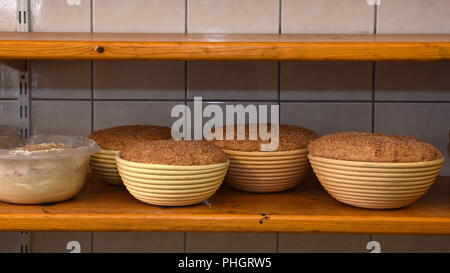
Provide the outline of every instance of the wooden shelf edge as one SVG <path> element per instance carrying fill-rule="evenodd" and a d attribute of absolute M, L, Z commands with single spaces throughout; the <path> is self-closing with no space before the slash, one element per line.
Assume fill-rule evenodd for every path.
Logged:
<path fill-rule="evenodd" d="M 450 235 L 450 212 L 449 207 L 450 177 L 440 176 L 427 194 L 413 204 L 405 208 L 392 210 L 372 210 L 356 208 L 336 202 L 321 186 L 313 176 L 294 190 L 281 193 L 266 194 L 255 194 L 234 190 L 225 184 L 208 202 L 184 207 L 160 207 L 142 203 L 129 194 L 125 188 L 107 184 L 90 175 L 84 188 L 77 196 L 64 202 L 45 205 L 15 205 L 0 202 L 0 231 L 100 231 L 217 232 L 295 233 L 331 233 L 366 234 L 419 234 Z"/>
<path fill-rule="evenodd" d="M 0 217 L 0 231 L 118 231 L 151 232 L 245 232 L 268 233 L 340 233 L 363 234 L 419 234 L 450 235 L 450 218 L 428 218 L 424 221 L 411 218 L 397 219 L 387 219 L 361 217 L 360 219 L 353 217 L 346 219 L 346 217 L 310 217 L 290 215 L 270 215 L 266 217 L 259 215 L 233 215 L 227 216 L 219 215 L 197 216 L 170 216 L 142 215 L 128 216 L 104 215 L 100 216 L 86 215 L 77 215 L 76 218 L 66 215 L 49 215 L 44 216 L 30 216 Z"/>
<path fill-rule="evenodd" d="M 133 36 L 122 34 L 73 34 L 61 33 L 59 38 L 58 33 L 48 34 L 33 33 L 11 34 L 0 33 L 0 59 L 60 60 L 194 60 L 265 61 L 436 61 L 450 60 L 450 35 L 395 35 L 388 35 L 389 39 L 382 35 L 291 35 L 287 34 L 275 35 L 207 35 L 202 36 L 186 34 L 172 35 L 169 40 L 163 34 L 152 34 Z M 407 39 L 403 37 L 413 37 Z"/>

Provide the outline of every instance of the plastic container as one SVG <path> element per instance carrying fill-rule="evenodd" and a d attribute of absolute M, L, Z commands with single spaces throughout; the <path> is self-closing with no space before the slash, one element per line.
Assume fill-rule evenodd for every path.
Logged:
<path fill-rule="evenodd" d="M 100 150 L 100 147 L 93 141 L 87 138 L 74 136 L 50 135 L 36 135 L 22 142 L 22 146 L 24 145 L 46 143 L 60 143 L 71 146 L 73 149 L 67 149 L 40 151 L 32 151 L 0 149 L 0 200 L 6 202 L 21 204 L 36 204 L 57 202 L 65 200 L 72 197 L 78 193 L 84 185 L 89 165 L 90 155 Z"/>

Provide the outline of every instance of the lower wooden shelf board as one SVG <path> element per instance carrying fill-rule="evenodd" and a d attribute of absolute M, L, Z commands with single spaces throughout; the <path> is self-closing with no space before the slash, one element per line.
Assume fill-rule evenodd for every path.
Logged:
<path fill-rule="evenodd" d="M 403 209 L 387 210 L 372 210 L 356 208 L 338 202 L 326 193 L 314 177 L 294 190 L 275 194 L 256 194 L 237 191 L 225 185 L 206 203 L 184 207 L 159 207 L 142 203 L 131 196 L 125 188 L 104 183 L 93 177 L 89 177 L 85 187 L 78 196 L 64 202 L 46 205 L 15 205 L 0 202 L 0 230 L 5 231 L 178 231 L 201 232 L 257 232 L 358 233 L 374 234 L 378 233 L 395 234 L 450 234 L 450 177 L 439 177 L 428 193 L 414 204 Z"/>

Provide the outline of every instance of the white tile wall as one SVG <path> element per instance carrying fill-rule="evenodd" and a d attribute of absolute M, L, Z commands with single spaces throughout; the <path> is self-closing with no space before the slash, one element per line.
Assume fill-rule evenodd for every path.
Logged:
<path fill-rule="evenodd" d="M 324 102 L 319 103 L 313 102 L 303 103 L 285 102 L 281 104 L 281 123 L 301 126 L 316 131 L 320 136 L 341 131 L 363 131 L 370 132 L 371 130 L 372 117 L 371 110 L 371 103 Z"/>
<path fill-rule="evenodd" d="M 381 248 L 381 252 L 388 253 L 450 253 L 450 236 L 435 236 L 426 235 L 428 236 L 410 235 L 373 235 L 373 240 L 380 242 Z"/>
<path fill-rule="evenodd" d="M 256 99 L 265 100 L 278 100 L 278 67 L 276 62 L 189 62 L 188 67 L 189 71 L 188 75 L 188 98 L 192 99 L 195 96 L 201 96 L 205 99 L 217 99 L 252 100 Z"/>
<path fill-rule="evenodd" d="M 412 136 L 434 145 L 440 150 L 444 157 L 450 158 L 448 153 L 447 146 L 449 142 L 450 118 L 450 103 L 376 103 L 375 108 L 375 131 L 391 134 L 408 135 Z M 447 159 L 440 174 L 446 176 L 450 175 L 450 164 Z"/>
<path fill-rule="evenodd" d="M 373 6 L 369 6 L 365 0 L 342 0 L 338 1 L 334 0 L 282 0 L 281 29 L 283 33 L 373 33 L 374 29 L 374 21 L 375 9 Z"/>
<path fill-rule="evenodd" d="M 17 1 L 11 0 L 5 0 L 0 2 L 0 31 L 6 31 L 10 32 L 13 31 L 17 31 Z"/>
<path fill-rule="evenodd" d="M 448 0 L 382 0 L 382 5 L 378 7 L 377 17 L 377 33 L 450 33 L 450 5 Z"/>
<path fill-rule="evenodd" d="M 338 234 L 291 234 L 281 233 L 279 236 L 279 249 L 280 253 L 367 253 L 368 251 L 366 248 L 367 244 L 370 240 L 370 235 L 360 235 Z"/>
<path fill-rule="evenodd" d="M 146 62 L 140 61 L 131 62 L 121 61 L 117 62 L 111 61 L 95 62 L 94 66 L 95 72 L 94 98 L 99 99 L 184 99 L 185 93 L 185 62 Z"/>
<path fill-rule="evenodd" d="M 88 61 L 33 61 L 31 64 L 31 92 L 32 98 L 44 98 L 77 99 L 87 99 L 91 98 L 91 63 Z"/>
<path fill-rule="evenodd" d="M 25 65 L 24 61 L 0 61 L 0 98 L 16 98 L 19 93 L 19 89 L 20 73 L 25 70 Z"/>
<path fill-rule="evenodd" d="M 160 101 L 162 102 L 150 101 L 96 101 L 94 104 L 94 130 L 98 130 L 110 127 L 129 124 L 146 124 L 166 126 L 171 126 L 172 123 L 178 119 L 170 116 L 172 107 L 178 104 L 183 104 L 183 101 L 175 102 L 168 102 Z"/>
<path fill-rule="evenodd" d="M 138 32 L 153 33 L 185 33 L 185 0 L 127 0 L 125 5 L 123 0 L 93 0 L 93 28 L 94 32 L 130 32 L 134 33 Z"/>
<path fill-rule="evenodd" d="M 0 232 L 0 253 L 20 253 L 20 245 L 18 244 L 19 236 L 19 232 Z"/>
<path fill-rule="evenodd" d="M 381 62 L 376 64 L 375 100 L 400 101 L 450 101 L 450 80 L 449 76 L 450 70 L 450 62 Z"/>
<path fill-rule="evenodd" d="M 229 0 L 225 1 L 219 0 L 188 0 L 188 23 L 187 27 L 188 33 L 278 33 L 279 29 L 279 0 Z"/>
<path fill-rule="evenodd" d="M 68 243 L 74 241 L 79 243 L 80 249 L 79 248 L 80 253 L 92 253 L 92 232 L 31 232 L 31 253 L 69 253 L 75 249 Z"/>
<path fill-rule="evenodd" d="M 281 69 L 281 100 L 338 100 L 343 101 L 368 100 L 372 100 L 372 88 L 373 82 L 372 78 L 373 64 L 369 62 L 282 62 Z"/>
<path fill-rule="evenodd" d="M 185 233 L 158 232 L 94 232 L 94 249 L 93 251 L 97 253 L 126 252 L 139 253 L 137 252 L 150 253 L 158 252 L 163 253 L 172 253 L 170 252 L 180 253 L 184 252 L 184 247 Z"/>
<path fill-rule="evenodd" d="M 49 101 L 43 100 L 41 101 L 32 101 L 31 110 L 31 121 L 32 127 L 31 129 L 32 135 L 41 134 L 61 134 L 65 135 L 88 136 L 91 132 L 91 103 L 88 101 Z"/>
<path fill-rule="evenodd" d="M 52 0 L 30 0 L 30 16 L 31 26 L 30 30 L 34 32 L 90 32 L 91 26 L 91 22 L 90 18 L 91 14 L 91 1 L 89 0 L 70 1 Z M 79 3 L 79 5 L 75 4 L 70 3 Z"/>
<path fill-rule="evenodd" d="M 1 101 L 0 99 L 0 124 L 7 125 L 16 125 L 17 127 L 19 120 L 19 105 L 17 100 L 13 100 Z"/>
<path fill-rule="evenodd" d="M 210 252 L 221 253 L 247 253 L 245 252 L 254 253 L 272 253 L 276 252 L 277 246 L 276 234 L 266 233 L 268 234 L 246 233 L 187 233 L 186 242 L 186 252 L 191 253 L 206 253 Z"/>

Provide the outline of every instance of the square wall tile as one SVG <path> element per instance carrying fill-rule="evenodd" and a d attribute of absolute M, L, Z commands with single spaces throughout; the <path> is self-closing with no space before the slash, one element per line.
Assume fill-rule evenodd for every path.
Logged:
<path fill-rule="evenodd" d="M 195 96 L 201 96 L 205 99 L 217 99 L 256 100 L 254 99 L 274 100 L 278 100 L 278 64 L 275 62 L 188 62 L 188 98 L 192 98 Z"/>
<path fill-rule="evenodd" d="M 382 5 L 378 6 L 377 19 L 377 33 L 450 33 L 450 1 L 446 0 L 430 0 L 426 1 L 422 0 L 382 0 Z"/>
<path fill-rule="evenodd" d="M 281 67 L 281 100 L 344 100 L 348 101 L 355 100 L 372 100 L 372 76 L 373 64 L 369 62 L 282 62 Z"/>
<path fill-rule="evenodd" d="M 285 102 L 281 104 L 281 123 L 285 124 L 301 126 L 315 131 L 321 136 L 327 134 L 345 131 L 359 131 L 370 132 L 372 125 L 372 107 L 371 103 L 330 103 L 326 102 L 322 103 L 311 102 L 303 103 Z"/>
<path fill-rule="evenodd" d="M 359 235 L 337 234 L 286 234 L 281 233 L 279 236 L 279 249 L 280 253 L 367 253 L 366 246 L 370 239 L 370 235 Z"/>
<path fill-rule="evenodd" d="M 0 232 L 0 253 L 20 253 L 19 236 L 20 232 Z"/>
<path fill-rule="evenodd" d="M 79 246 L 80 253 L 92 253 L 92 232 L 31 232 L 31 253 L 69 253 L 72 251 L 77 251 Z M 74 241 L 75 243 L 68 243 Z"/>
<path fill-rule="evenodd" d="M 60 134 L 65 135 L 88 136 L 91 132 L 91 101 L 32 101 L 31 115 L 32 135 L 41 134 Z"/>
<path fill-rule="evenodd" d="M 146 33 L 185 33 L 185 0 L 130 0 L 126 1 L 120 0 L 93 0 L 93 26 L 94 32 L 131 32 L 137 33 L 141 32 Z"/>
<path fill-rule="evenodd" d="M 225 1 L 221 0 L 188 0 L 188 33 L 279 33 L 279 0 L 229 0 Z"/>
<path fill-rule="evenodd" d="M 399 135 L 408 135 L 414 137 L 431 144 L 438 148 L 442 154 L 447 159 L 439 175 L 450 175 L 450 166 L 447 146 L 449 142 L 450 120 L 450 103 L 375 103 L 375 131 L 378 132 Z"/>
<path fill-rule="evenodd" d="M 4 1 L 0 1 L 0 31 L 5 32 L 12 32 L 17 31 L 17 1 L 15 0 L 2 0 Z"/>
<path fill-rule="evenodd" d="M 1 101 L 0 99 L 0 124 L 3 125 L 7 125 L 18 126 L 19 124 L 19 104 L 17 100 L 13 100 Z"/>
<path fill-rule="evenodd" d="M 20 74 L 25 70 L 25 61 L 0 61 L 0 98 L 14 98 L 18 97 L 19 91 Z"/>
<path fill-rule="evenodd" d="M 95 62 L 94 66 L 95 74 L 95 78 L 94 97 L 102 99 L 184 99 L 185 89 L 185 62 L 153 62 L 135 61 L 131 62 L 121 61 L 106 61 L 104 62 Z"/>
<path fill-rule="evenodd" d="M 94 252 L 97 253 L 180 253 L 184 252 L 184 233 L 160 232 L 94 232 Z"/>
<path fill-rule="evenodd" d="M 91 64 L 87 61 L 33 61 L 31 64 L 31 84 L 32 88 L 31 92 L 32 98 L 63 98 L 86 99 L 91 98 Z"/>
<path fill-rule="evenodd" d="M 66 1 L 56 0 L 30 0 L 30 23 L 31 27 L 30 31 L 37 32 L 90 32 L 91 26 L 91 0 Z"/>
<path fill-rule="evenodd" d="M 275 253 L 277 249 L 277 245 L 276 234 L 264 233 L 186 233 L 186 251 L 189 253 L 260 253 Z"/>
<path fill-rule="evenodd" d="M 150 125 L 170 126 L 179 118 L 172 118 L 171 113 L 172 107 L 178 104 L 183 104 L 183 101 L 178 102 L 170 101 L 172 102 L 156 101 L 96 101 L 94 104 L 94 130 L 98 130 L 121 125 L 149 124 Z"/>
<path fill-rule="evenodd" d="M 365 0 L 346 0 L 342 1 L 330 0 L 282 0 L 282 4 L 281 27 L 282 33 L 374 33 L 374 22 L 375 10 L 374 6 L 369 6 Z"/>
<path fill-rule="evenodd" d="M 376 64 L 376 81 L 375 100 L 401 101 L 450 101 L 450 62 L 381 62 Z"/>
<path fill-rule="evenodd" d="M 388 253 L 450 253 L 450 236 L 442 236 L 428 235 L 424 236 L 414 235 L 373 235 L 373 240 L 379 241 L 381 245 L 381 252 Z"/>

